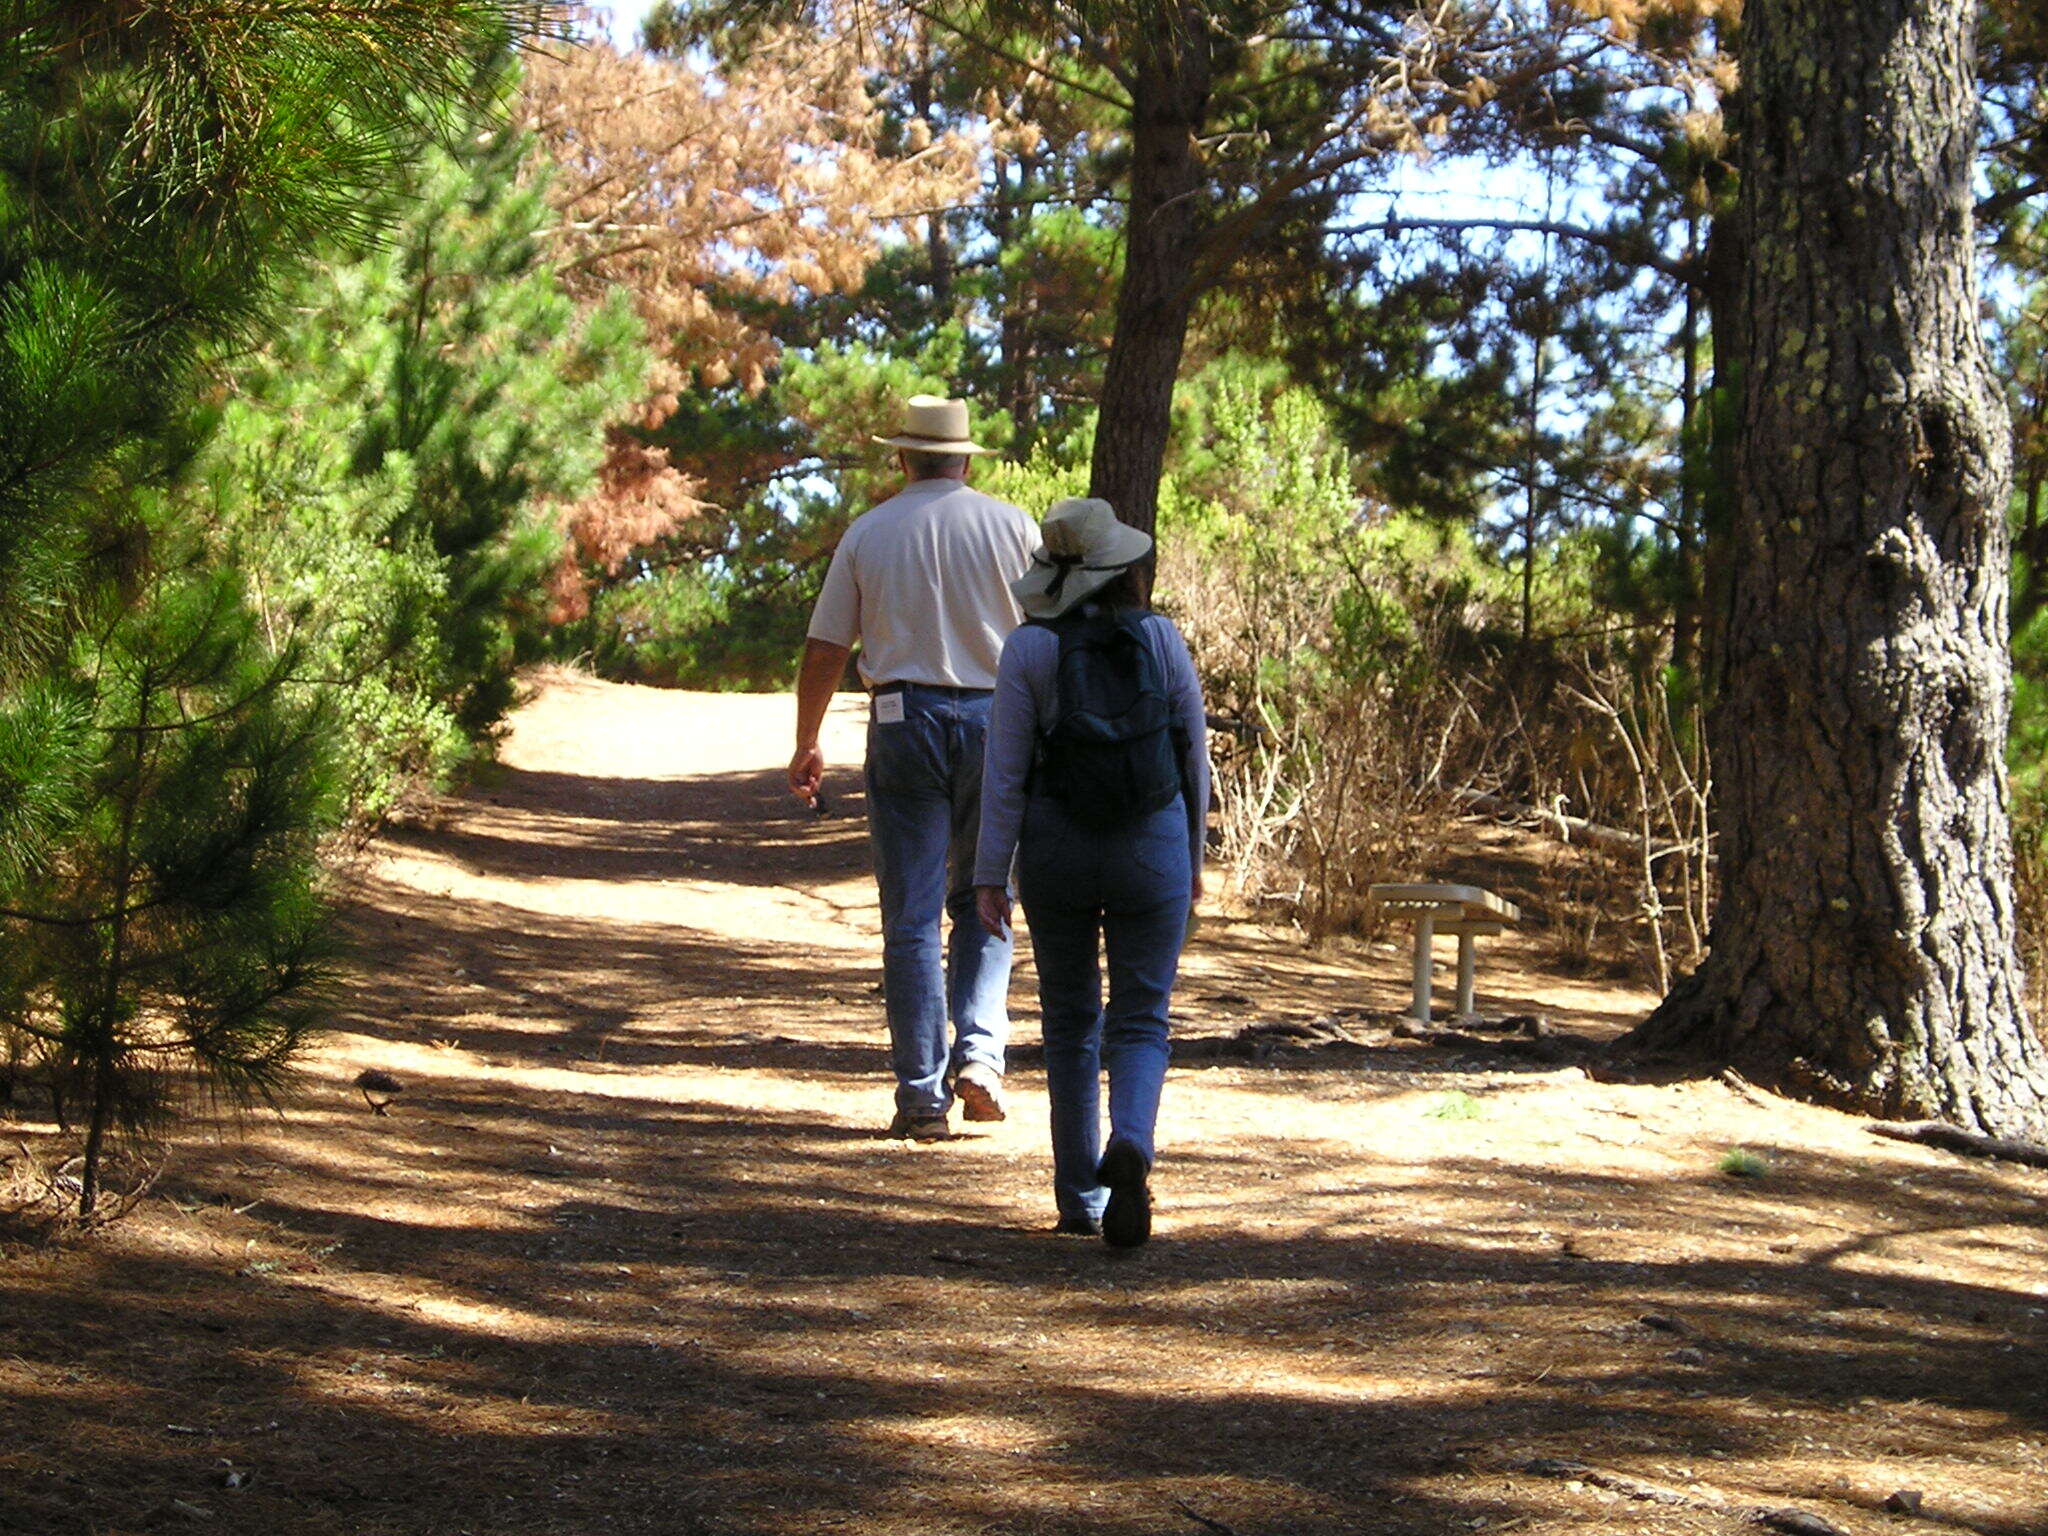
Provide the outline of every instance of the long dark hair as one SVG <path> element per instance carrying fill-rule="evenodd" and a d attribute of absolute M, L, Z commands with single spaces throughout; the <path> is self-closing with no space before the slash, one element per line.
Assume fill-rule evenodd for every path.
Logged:
<path fill-rule="evenodd" d="M 1140 562 L 1125 567 L 1094 593 L 1089 596 L 1091 601 L 1113 609 L 1131 609 L 1149 611 L 1149 591 Z"/>

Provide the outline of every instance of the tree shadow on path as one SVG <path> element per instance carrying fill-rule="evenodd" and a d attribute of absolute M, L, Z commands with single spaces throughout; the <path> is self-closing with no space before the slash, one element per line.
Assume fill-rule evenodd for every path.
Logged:
<path fill-rule="evenodd" d="M 345 917 L 366 959 L 341 1001 L 341 1037 L 282 1122 L 258 1116 L 229 1138 L 187 1138 L 159 1197 L 104 1235 L 0 1261 L 0 1529 L 61 1535 L 204 1528 L 355 1536 L 814 1533 L 1160 1536 L 1216 1524 L 1245 1536 L 1468 1532 L 1729 1533 L 1750 1527 L 1715 1508 L 1652 1505 L 1526 1473 L 1531 1457 L 1571 1457 L 1735 1501 L 1805 1502 L 1856 1533 L 1911 1529 L 1875 1511 L 1889 1485 L 1925 1488 L 1930 1513 L 1996 1536 L 2048 1530 L 2037 1460 L 2048 1417 L 2040 1270 L 2048 1179 L 1887 1147 L 1858 1160 L 1709 1086 L 1654 1090 L 1391 1058 L 1221 1064 L 1173 1075 L 1158 1241 L 1132 1257 L 1050 1234 L 1040 1081 L 1020 1072 L 1012 1123 L 932 1148 L 881 1139 L 887 1092 L 868 913 L 841 890 L 866 863 L 859 820 L 791 817 L 771 773 L 665 780 L 517 769 L 449 807 L 443 826 L 406 832 Z M 1398 967 L 1253 953 L 1241 932 L 1216 962 L 1299 970 L 1299 998 L 1399 989 Z M 1770 1176 L 1743 1185 L 1698 1159 L 1694 1122 L 1739 1112 Z M 408 1086 L 388 1117 L 369 1115 L 346 1080 L 365 1061 L 390 1062 Z"/>

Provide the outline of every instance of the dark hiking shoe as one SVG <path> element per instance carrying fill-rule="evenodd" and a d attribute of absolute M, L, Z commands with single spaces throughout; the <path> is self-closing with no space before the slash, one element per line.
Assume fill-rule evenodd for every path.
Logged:
<path fill-rule="evenodd" d="M 886 1135 L 893 1139 L 906 1139 L 921 1143 L 939 1142 L 949 1138 L 951 1134 L 949 1119 L 945 1114 L 924 1114 L 914 1115 L 899 1109 L 891 1123 Z"/>
<path fill-rule="evenodd" d="M 1102 1229 L 1100 1222 L 1088 1216 L 1061 1216 L 1053 1229 L 1055 1235 L 1095 1238 L 1101 1235 Z"/>
<path fill-rule="evenodd" d="M 1001 1078 L 993 1069 L 981 1063 L 971 1062 L 961 1068 L 954 1081 L 954 1092 L 962 1107 L 964 1119 L 969 1122 L 1003 1122 L 1007 1117 L 1005 1095 Z"/>
<path fill-rule="evenodd" d="M 1148 1183 L 1149 1166 L 1139 1151 L 1127 1142 L 1113 1142 L 1105 1153 L 1098 1170 L 1098 1179 L 1110 1192 L 1101 1223 L 1102 1234 L 1107 1245 L 1122 1248 L 1138 1247 L 1149 1241 L 1151 1225 L 1151 1204 Z"/>

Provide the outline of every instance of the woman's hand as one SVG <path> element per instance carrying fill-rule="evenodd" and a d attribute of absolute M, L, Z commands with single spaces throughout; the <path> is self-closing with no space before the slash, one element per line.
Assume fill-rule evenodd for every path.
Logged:
<path fill-rule="evenodd" d="M 975 888 L 976 910 L 981 924 L 990 935 L 999 939 L 1008 937 L 1012 903 L 1009 892 L 1002 886 L 980 885 Z"/>

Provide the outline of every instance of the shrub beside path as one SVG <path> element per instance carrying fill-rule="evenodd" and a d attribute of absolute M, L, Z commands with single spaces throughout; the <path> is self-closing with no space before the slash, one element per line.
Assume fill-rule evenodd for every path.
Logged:
<path fill-rule="evenodd" d="M 1116 1533 L 1736 1532 L 1791 1509 L 1843 1532 L 2048 1533 L 2048 1176 L 1874 1140 L 1854 1119 L 1703 1083 L 1617 1086 L 1496 1052 L 1390 1041 L 1369 1014 L 1401 1006 L 1407 962 L 1392 944 L 1306 953 L 1283 931 L 1211 919 L 1195 941 L 1182 994 L 1184 1057 L 1167 1084 L 1156 1243 L 1133 1257 L 1050 1235 L 1042 1080 L 1020 1067 L 1012 1121 L 932 1148 L 889 1142 L 873 903 L 854 770 L 839 770 L 826 820 L 796 813 L 779 784 L 790 720 L 787 699 L 659 693 L 548 673 L 483 785 L 381 843 L 345 916 L 364 960 L 289 1115 L 184 1139 L 156 1192 L 109 1232 L 0 1252 L 0 1530 L 41 1533 L 201 1530 L 394 1536 L 586 1533 Z M 1544 973 L 1531 938 L 1492 947 L 1481 1004 L 1610 1035 L 1649 1006 L 1644 993 Z M 1247 1022 L 1323 1018 L 1346 1009 L 1356 1043 L 1243 1054 L 1225 1044 Z M 406 1085 L 387 1117 L 371 1116 L 350 1081 L 373 1067 Z M 858 762 L 859 714 L 844 700 L 827 743 L 836 764 Z M 23 1109 L 4 1137 L 36 1151 L 50 1128 Z M 1028 965 L 1019 963 L 1020 1040 L 1034 1037 Z"/>

